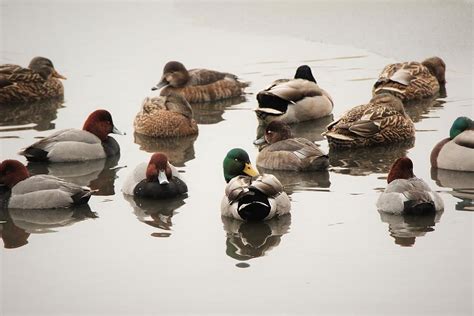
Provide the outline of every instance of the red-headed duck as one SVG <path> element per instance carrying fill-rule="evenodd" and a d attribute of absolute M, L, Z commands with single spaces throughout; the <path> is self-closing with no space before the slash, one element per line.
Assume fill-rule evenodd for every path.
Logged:
<path fill-rule="evenodd" d="M 162 153 L 154 153 L 151 157 L 149 162 L 139 164 L 126 179 L 123 186 L 122 191 L 124 194 L 139 197 L 157 199 L 164 199 L 173 197 L 187 193 L 187 187 L 175 167 L 169 163 L 166 155 Z"/>
<path fill-rule="evenodd" d="M 5 187 L 9 189 L 9 197 L 6 201 L 6 208 L 31 209 L 63 208 L 78 205 L 86 204 L 90 198 L 92 192 L 89 188 L 70 183 L 56 177 L 48 175 L 39 175 L 31 176 L 25 166 L 20 162 L 16 160 L 4 160 L 0 165 L 0 181 Z"/>
<path fill-rule="evenodd" d="M 403 157 L 396 160 L 392 166 L 387 179 L 388 184 L 385 190 L 380 196 L 376 204 L 378 209 L 384 212 L 396 214 L 407 214 L 420 215 L 442 211 L 444 207 L 443 201 L 438 193 L 430 189 L 426 182 L 416 177 L 413 172 L 413 162 L 407 157 Z"/>
<path fill-rule="evenodd" d="M 91 113 L 85 122 L 82 130 L 76 129 L 66 129 L 58 131 L 49 136 L 44 138 L 22 150 L 19 154 L 24 156 L 30 161 L 57 162 L 65 162 L 82 161 L 105 158 L 116 155 L 120 153 L 120 148 L 116 140 L 108 135 L 110 133 L 123 134 L 114 126 L 111 115 L 107 110 L 100 109 Z"/>

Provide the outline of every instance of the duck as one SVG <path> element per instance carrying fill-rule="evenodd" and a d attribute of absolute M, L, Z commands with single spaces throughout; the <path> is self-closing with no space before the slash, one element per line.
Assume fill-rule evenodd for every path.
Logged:
<path fill-rule="evenodd" d="M 449 138 L 444 139 L 434 146 L 430 156 L 431 167 L 435 168 L 462 171 L 474 172 L 474 121 L 467 117 L 458 117 L 453 123 L 450 132 Z"/>
<path fill-rule="evenodd" d="M 373 87 L 373 94 L 384 93 L 390 93 L 400 98 L 403 102 L 407 102 L 436 97 L 443 91 L 446 83 L 445 75 L 446 65 L 444 61 L 438 56 L 428 58 L 421 62 L 406 62 L 390 64 L 383 69 Z"/>
<path fill-rule="evenodd" d="M 249 86 L 249 83 L 240 81 L 236 75 L 228 73 L 205 69 L 195 69 L 187 70 L 185 66 L 180 62 L 176 61 L 169 61 L 164 67 L 162 76 L 159 83 L 151 89 L 156 90 L 161 89 L 160 95 L 166 95 L 170 92 L 178 93 L 184 96 L 189 103 L 200 103 L 209 102 L 241 96 L 244 92 L 244 89 Z"/>
<path fill-rule="evenodd" d="M 25 156 L 28 161 L 37 162 L 68 162 L 83 161 L 106 158 L 120 154 L 120 147 L 116 140 L 107 134 L 112 133 L 123 135 L 114 125 L 111 114 L 107 110 L 99 109 L 91 113 L 86 120 L 82 130 L 78 129 L 68 129 L 60 130 L 21 150 L 18 154 Z"/>
<path fill-rule="evenodd" d="M 224 196 L 221 203 L 221 215 L 224 216 L 246 221 L 256 221 L 267 220 L 290 213 L 291 205 L 288 195 L 283 191 L 283 187 L 279 180 L 274 176 L 270 174 L 260 175 L 258 171 L 252 166 L 247 152 L 240 148 L 233 148 L 227 154 L 223 162 L 224 179 L 227 183 Z"/>
<path fill-rule="evenodd" d="M 170 92 L 167 96 L 148 97 L 143 101 L 141 110 L 136 116 L 134 122 L 134 128 L 136 133 L 153 137 L 180 137 L 198 134 L 198 127 L 196 122 L 193 118 L 193 111 L 190 105 L 182 95 Z"/>
<path fill-rule="evenodd" d="M 168 158 L 165 153 L 157 152 L 152 155 L 149 162 L 140 164 L 129 174 L 124 183 L 122 191 L 125 195 L 129 195 L 137 197 L 152 199 L 167 199 L 182 195 L 184 195 L 188 190 L 185 183 L 175 167 L 169 163 Z"/>
<path fill-rule="evenodd" d="M 415 135 L 415 128 L 412 121 L 405 111 L 403 104 L 400 99 L 390 94 L 385 93 L 374 96 L 367 104 L 357 106 L 349 110 L 338 119 L 328 125 L 327 131 L 322 134 L 326 136 L 331 148 L 351 148 L 392 144 L 390 143 L 412 142 Z"/>
<path fill-rule="evenodd" d="M 266 125 L 274 120 L 278 120 L 288 124 L 297 123 L 309 120 L 315 120 L 330 115 L 332 112 L 334 105 L 332 98 L 327 92 L 319 87 L 313 75 L 310 67 L 306 65 L 302 65 L 297 68 L 294 79 L 279 79 L 275 81 L 268 87 L 257 94 L 258 107 L 255 111 L 258 119 L 260 123 Z"/>
<path fill-rule="evenodd" d="M 263 149 L 258 153 L 256 166 L 271 170 L 313 171 L 322 170 L 326 170 L 329 165 L 329 157 L 320 149 L 318 145 L 305 138 L 293 138 L 290 126 L 280 121 L 273 121 L 266 126 L 264 136 L 253 143 L 257 145 L 264 144 Z"/>
<path fill-rule="evenodd" d="M 62 98 L 64 93 L 64 88 L 60 79 L 66 80 L 66 77 L 58 73 L 55 69 L 51 60 L 44 57 L 34 57 L 27 68 L 18 65 L 10 64 L 0 65 L 0 106 L 6 106 L 32 102 L 54 98 Z"/>
<path fill-rule="evenodd" d="M 413 172 L 413 163 L 409 157 L 400 157 L 393 164 L 388 175 L 387 180 L 388 185 L 384 191 L 379 197 L 376 204 L 379 211 L 400 215 L 419 215 L 432 214 L 436 212 L 441 212 L 444 208 L 444 204 L 442 199 L 438 193 L 430 189 L 427 183 L 421 179 L 416 177 Z"/>
<path fill-rule="evenodd" d="M 65 208 L 87 204 L 93 192 L 91 189 L 68 182 L 60 178 L 49 175 L 37 175 L 31 176 L 26 167 L 20 161 L 8 159 L 3 161 L 0 165 L 0 181 L 8 190 L 8 197 L 3 202 L 5 208 L 22 209 L 42 209 Z"/>

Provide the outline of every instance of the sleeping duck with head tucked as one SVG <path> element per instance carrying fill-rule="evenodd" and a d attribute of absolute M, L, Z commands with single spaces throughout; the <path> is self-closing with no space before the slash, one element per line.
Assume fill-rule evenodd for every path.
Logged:
<path fill-rule="evenodd" d="M 164 67 L 162 76 L 160 81 L 152 90 L 162 89 L 160 95 L 167 95 L 171 92 L 177 93 L 183 95 L 189 103 L 199 103 L 215 101 L 239 96 L 243 94 L 245 89 L 249 84 L 245 82 L 241 82 L 236 75 L 205 69 L 193 69 L 187 70 L 183 64 L 177 61 L 170 61 Z"/>
<path fill-rule="evenodd" d="M 143 198 L 156 199 L 163 199 L 172 198 L 187 193 L 188 189 L 175 167 L 168 162 L 168 157 L 162 153 L 154 153 L 148 163 L 141 163 L 132 171 L 126 179 L 123 186 L 122 191 L 125 194 Z"/>
<path fill-rule="evenodd" d="M 25 156 L 27 160 L 41 162 L 77 162 L 104 158 L 120 154 L 120 147 L 116 140 L 107 134 L 112 133 L 123 135 L 114 125 L 111 114 L 107 110 L 100 109 L 91 113 L 85 122 L 82 130 L 78 129 L 68 129 L 60 130 L 48 136 L 20 151 L 19 154 Z"/>
<path fill-rule="evenodd" d="M 266 128 L 264 136 L 254 142 L 254 144 L 263 146 L 257 157 L 257 166 L 267 169 L 278 170 L 307 171 L 326 170 L 329 165 L 329 160 L 328 155 L 322 152 L 318 145 L 305 138 L 293 138 L 290 126 L 279 121 L 272 121 Z"/>
<path fill-rule="evenodd" d="M 319 87 L 313 75 L 310 67 L 306 65 L 301 65 L 297 70 L 293 79 L 280 79 L 275 81 L 267 88 L 257 94 L 258 108 L 255 110 L 260 123 L 265 125 L 274 120 L 278 120 L 288 124 L 317 119 L 331 114 L 333 109 L 333 102 L 331 96 L 324 90 Z"/>
<path fill-rule="evenodd" d="M 357 106 L 344 113 L 342 117 L 328 125 L 327 131 L 322 134 L 327 137 L 330 147 L 335 148 L 350 148 L 383 145 L 393 143 L 412 142 L 415 135 L 415 128 L 413 122 L 406 113 L 403 105 L 400 99 L 390 94 L 385 93 L 373 97 L 369 103 Z"/>
<path fill-rule="evenodd" d="M 234 148 L 227 153 L 223 163 L 224 177 L 227 183 L 225 190 L 225 195 L 221 203 L 221 212 L 222 216 L 232 217 L 236 219 L 251 221 L 266 220 L 289 213 L 291 206 L 288 195 L 283 190 L 283 186 L 277 178 L 269 174 L 263 175 L 259 175 L 258 171 L 251 165 L 249 156 L 245 150 L 238 148 Z"/>
<path fill-rule="evenodd" d="M 20 104 L 27 103 L 54 98 L 62 98 L 64 93 L 64 89 L 63 85 L 59 79 L 67 79 L 63 75 L 59 74 L 55 69 L 51 60 L 43 57 L 34 57 L 27 68 L 11 64 L 0 65 L 0 106 Z"/>
<path fill-rule="evenodd" d="M 147 98 L 143 101 L 141 110 L 136 116 L 134 122 L 135 132 L 152 137 L 179 137 L 198 134 L 198 127 L 196 122 L 193 118 L 193 110 L 185 98 L 181 95 L 170 91 L 167 95 L 155 97 Z"/>
<path fill-rule="evenodd" d="M 446 65 L 442 59 L 438 57 L 432 57 L 420 62 L 406 62 L 387 65 L 382 71 L 373 87 L 373 94 L 386 93 L 390 93 L 400 98 L 403 102 L 407 102 L 436 97 L 443 91 L 446 83 L 445 77 Z"/>

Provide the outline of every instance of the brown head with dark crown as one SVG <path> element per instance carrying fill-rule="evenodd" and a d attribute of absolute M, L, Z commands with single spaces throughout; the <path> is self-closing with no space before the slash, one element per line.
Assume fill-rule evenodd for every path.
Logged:
<path fill-rule="evenodd" d="M 387 178 L 387 183 L 391 183 L 393 180 L 400 179 L 409 179 L 415 177 L 413 173 L 413 164 L 410 158 L 406 157 L 404 157 L 397 159 L 393 164 Z"/>
<path fill-rule="evenodd" d="M 268 124 L 268 125 L 265 130 L 265 135 L 264 135 L 266 143 L 272 144 L 279 141 L 287 139 L 292 138 L 292 134 L 290 126 L 288 124 L 278 121 L 273 121 Z"/>
<path fill-rule="evenodd" d="M 44 57 L 34 57 L 30 62 L 28 68 L 40 74 L 41 77 L 45 80 L 49 79 L 50 77 L 67 80 L 67 78 L 60 74 L 56 71 L 52 62 L 52 61 Z"/>
<path fill-rule="evenodd" d="M 19 182 L 27 179 L 30 175 L 27 169 L 20 161 L 16 160 L 4 160 L 0 165 L 0 182 L 6 186 L 11 189 L 13 187 Z"/>
<path fill-rule="evenodd" d="M 165 65 L 161 79 L 159 83 L 154 87 L 152 87 L 152 90 L 156 90 L 166 86 L 170 86 L 176 88 L 182 87 L 188 82 L 189 78 L 189 74 L 187 70 L 183 64 L 179 62 L 175 61 L 170 61 Z"/>
<path fill-rule="evenodd" d="M 83 126 L 83 130 L 87 131 L 97 136 L 101 141 L 105 141 L 107 138 L 109 133 L 113 133 L 123 135 L 123 133 L 121 132 L 114 126 L 111 114 L 106 110 L 100 109 L 91 113 L 88 117 Z"/>
<path fill-rule="evenodd" d="M 146 178 L 148 182 L 157 182 L 157 181 L 161 184 L 169 184 L 169 182 L 172 178 L 172 171 L 170 166 L 168 162 L 168 157 L 163 153 L 157 152 L 159 153 L 154 153 L 150 159 L 146 172 Z"/>
<path fill-rule="evenodd" d="M 427 67 L 431 74 L 436 77 L 440 85 L 445 85 L 446 82 L 445 77 L 446 65 L 444 61 L 441 58 L 437 57 L 432 57 L 424 60 L 422 63 L 425 67 Z"/>

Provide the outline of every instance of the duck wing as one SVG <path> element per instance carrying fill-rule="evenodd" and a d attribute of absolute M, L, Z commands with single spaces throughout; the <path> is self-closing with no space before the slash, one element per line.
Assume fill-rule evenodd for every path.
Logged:
<path fill-rule="evenodd" d="M 290 103 L 295 103 L 302 99 L 306 97 L 321 96 L 327 94 L 314 82 L 302 79 L 294 79 L 292 80 L 282 80 L 275 82 L 268 88 L 262 91 L 257 94 L 257 100 L 260 102 L 263 96 L 271 95 L 287 101 Z"/>
<path fill-rule="evenodd" d="M 457 145 L 469 148 L 474 149 L 474 130 L 465 130 L 465 131 L 461 133 L 452 140 L 457 144 Z"/>
<path fill-rule="evenodd" d="M 92 193 L 92 192 L 89 188 L 80 186 L 50 175 L 37 175 L 28 178 L 20 182 L 12 188 L 9 204 L 9 208 L 58 208 L 70 206 L 74 204 L 78 205 L 87 203 Z"/>
<path fill-rule="evenodd" d="M 0 88 L 8 86 L 18 82 L 46 82 L 39 74 L 28 68 L 26 68 L 16 65 L 10 64 L 0 65 Z"/>
<path fill-rule="evenodd" d="M 325 155 L 317 145 L 309 140 L 304 138 L 291 138 L 293 139 L 288 139 L 277 142 L 268 146 L 266 150 L 270 152 L 283 151 L 291 152 L 297 156 L 302 159 L 309 157 L 320 157 Z"/>
<path fill-rule="evenodd" d="M 188 84 L 192 86 L 199 85 L 208 85 L 223 79 L 228 78 L 236 80 L 239 78 L 235 75 L 228 73 L 205 69 L 192 69 L 188 71 L 190 78 Z"/>

